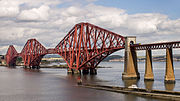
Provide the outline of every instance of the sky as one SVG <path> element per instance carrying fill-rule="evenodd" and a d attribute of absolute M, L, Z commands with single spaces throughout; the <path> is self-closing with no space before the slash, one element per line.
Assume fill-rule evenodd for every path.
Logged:
<path fill-rule="evenodd" d="M 88 22 L 96 25 L 124 36 L 137 36 L 137 43 L 150 43 L 159 42 L 176 41 L 180 41 L 180 5 L 180 0 L 0 0 L 0 54 L 6 54 L 7 49 L 9 45 L 13 44 L 19 53 L 28 39 L 35 38 L 47 48 L 51 48 L 55 47 L 74 25 L 81 22 Z M 176 49 L 173 53 L 180 54 L 179 49 Z M 156 51 L 153 53 L 159 54 L 163 53 L 160 51 Z"/>

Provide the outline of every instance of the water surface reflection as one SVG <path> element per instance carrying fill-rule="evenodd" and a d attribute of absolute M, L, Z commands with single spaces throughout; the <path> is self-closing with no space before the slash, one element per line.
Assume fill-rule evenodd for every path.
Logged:
<path fill-rule="evenodd" d="M 145 81 L 147 80 L 144 81 L 145 87 L 146 89 L 150 90 L 154 89 L 153 88 L 154 81 Z"/>
<path fill-rule="evenodd" d="M 175 86 L 175 84 L 171 83 L 164 83 L 165 85 L 165 89 L 169 91 L 173 91 Z"/>

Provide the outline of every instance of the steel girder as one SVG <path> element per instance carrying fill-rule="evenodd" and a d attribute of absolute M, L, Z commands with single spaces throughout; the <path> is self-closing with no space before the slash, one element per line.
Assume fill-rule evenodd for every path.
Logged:
<path fill-rule="evenodd" d="M 79 70 L 86 68 L 94 68 L 106 57 L 117 50 L 124 49 L 124 45 L 125 41 L 124 42 L 124 37 L 118 34 L 111 32 L 107 30 L 91 24 L 87 23 L 78 23 L 80 24 L 76 24 L 64 38 L 60 42 L 55 48 L 58 54 L 63 57 L 67 64 L 68 64 L 69 68 Z"/>

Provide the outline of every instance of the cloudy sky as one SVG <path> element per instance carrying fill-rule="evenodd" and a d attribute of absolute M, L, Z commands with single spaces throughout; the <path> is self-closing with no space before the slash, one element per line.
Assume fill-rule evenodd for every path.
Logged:
<path fill-rule="evenodd" d="M 42 43 L 45 47 L 50 48 L 55 47 L 74 25 L 81 22 L 88 22 L 125 36 L 137 36 L 137 43 L 148 43 L 170 41 L 180 41 L 180 5 L 179 7 L 180 1 L 178 0 L 0 0 L 0 54 L 5 54 L 9 45 L 12 44 L 14 45 L 18 52 L 20 52 L 27 40 L 31 38 L 35 38 Z"/>

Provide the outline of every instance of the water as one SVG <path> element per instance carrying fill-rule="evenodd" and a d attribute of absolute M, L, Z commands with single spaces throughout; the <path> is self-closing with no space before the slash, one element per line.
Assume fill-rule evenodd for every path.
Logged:
<path fill-rule="evenodd" d="M 168 84 L 164 83 L 165 69 L 166 63 L 164 62 L 153 62 L 153 69 L 154 77 L 154 81 L 144 81 L 145 67 L 145 63 L 143 62 L 139 62 L 138 64 L 138 68 L 140 75 L 140 80 L 122 80 L 122 76 L 121 76 L 124 70 L 123 65 L 124 67 L 124 63 L 122 62 L 113 62 L 109 63 L 107 62 L 103 62 L 99 65 L 104 66 L 110 66 L 114 68 L 101 68 L 104 69 L 99 71 L 97 76 L 102 79 L 102 78 L 107 81 L 111 81 L 109 82 L 105 82 L 106 85 L 126 86 L 127 87 L 133 84 L 136 84 L 139 88 L 156 89 L 161 90 L 176 91 L 180 91 L 180 62 L 174 62 L 174 67 L 176 82 L 175 84 Z M 107 72 L 112 72 L 108 74 Z"/>
<path fill-rule="evenodd" d="M 154 99 L 125 94 L 98 90 L 78 87 L 76 83 L 77 76 L 67 75 L 67 69 L 57 69 L 43 68 L 39 70 L 34 70 L 24 69 L 20 67 L 13 68 L 9 68 L 0 66 L 0 101 L 72 101 L 70 100 L 77 101 L 114 101 L 151 101 L 149 100 L 155 101 L 159 101 L 159 99 Z M 133 80 L 123 81 L 121 77 L 123 70 L 123 63 L 119 62 L 103 62 L 99 65 L 107 67 L 113 67 L 111 68 L 98 68 L 98 74 L 93 76 L 87 75 L 82 75 L 82 79 L 84 83 L 88 83 L 105 85 L 122 86 L 129 86 L 135 84 L 140 88 L 167 90 L 180 91 L 180 68 L 179 70 L 180 62 L 174 62 L 176 80 L 176 84 L 164 84 L 165 66 L 165 62 L 153 62 L 153 66 L 155 81 L 148 82 L 144 82 L 144 78 L 143 76 L 145 71 L 144 66 L 145 65 L 142 61 L 138 64 L 141 77 L 140 81 Z"/>

